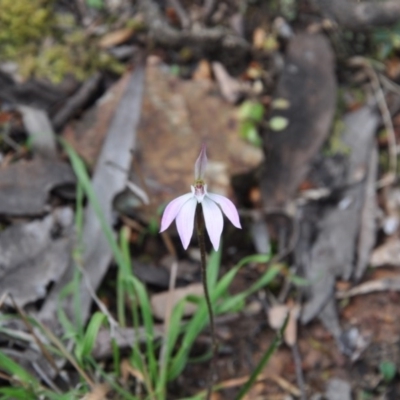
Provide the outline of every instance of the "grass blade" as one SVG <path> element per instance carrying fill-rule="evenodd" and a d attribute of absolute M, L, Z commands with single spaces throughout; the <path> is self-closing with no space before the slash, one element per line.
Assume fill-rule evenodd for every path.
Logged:
<path fill-rule="evenodd" d="M 75 353 L 78 360 L 82 362 L 85 358 L 89 356 L 93 348 L 99 331 L 101 326 L 105 320 L 107 320 L 106 316 L 100 312 L 95 312 L 91 318 L 88 325 L 82 341 L 78 342 L 76 346 Z"/>
<path fill-rule="evenodd" d="M 273 341 L 269 347 L 252 373 L 248 380 L 241 389 L 239 393 L 234 400 L 241 400 L 250 389 L 256 380 L 258 376 L 262 371 L 274 353 L 278 348 L 281 345 L 284 332 L 286 328 L 289 318 L 289 314 L 288 314 L 282 327 L 277 333 Z"/>

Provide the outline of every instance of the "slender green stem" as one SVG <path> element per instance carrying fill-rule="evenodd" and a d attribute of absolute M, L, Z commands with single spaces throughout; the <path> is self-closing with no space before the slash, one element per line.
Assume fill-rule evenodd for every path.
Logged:
<path fill-rule="evenodd" d="M 212 366 L 210 370 L 210 376 L 206 396 L 206 400 L 210 399 L 212 390 L 214 377 L 216 370 L 216 361 L 218 346 L 215 333 L 214 316 L 212 308 L 210 296 L 208 288 L 207 280 L 206 257 L 206 253 L 204 233 L 204 219 L 203 212 L 201 206 L 198 206 L 196 210 L 196 226 L 201 257 L 201 269 L 203 288 L 208 310 L 210 324 L 210 328 L 212 341 Z"/>
<path fill-rule="evenodd" d="M 283 325 L 277 333 L 274 339 L 262 357 L 260 361 L 256 367 L 251 374 L 249 379 L 243 386 L 234 400 L 241 400 L 250 389 L 261 373 L 272 356 L 281 344 L 283 339 L 283 335 L 286 329 L 289 318 L 289 313 L 285 319 Z"/>

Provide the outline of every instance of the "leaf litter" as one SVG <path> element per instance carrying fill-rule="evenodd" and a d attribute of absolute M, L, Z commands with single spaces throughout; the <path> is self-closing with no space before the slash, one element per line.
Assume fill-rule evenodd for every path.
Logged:
<path fill-rule="evenodd" d="M 386 361 L 398 366 L 398 271 L 398 232 L 399 206 L 390 200 L 397 183 L 377 180 L 385 166 L 385 147 L 394 138 L 376 135 L 382 122 L 382 102 L 388 102 L 386 109 L 396 114 L 396 92 L 391 86 L 392 96 L 376 96 L 377 87 L 363 82 L 365 92 L 376 91 L 373 96 L 338 111 L 336 87 L 343 91 L 343 76 L 338 80 L 336 55 L 339 60 L 348 49 L 339 49 L 322 21 L 307 27 L 308 33 L 292 31 L 291 17 L 304 9 L 282 11 L 289 21 L 271 21 L 256 7 L 268 7 L 251 4 L 240 17 L 258 31 L 257 43 L 250 54 L 248 24 L 244 24 L 228 47 L 232 32 L 205 18 L 205 27 L 196 32 L 191 6 L 185 5 L 191 13 L 181 13 L 173 28 L 153 1 L 139 3 L 153 40 L 178 59 L 178 76 L 172 74 L 166 54 L 150 55 L 144 63 L 133 62 L 133 73 L 127 73 L 92 106 L 89 99 L 104 82 L 102 71 L 76 91 L 76 81 L 59 87 L 35 81 L 17 84 L 0 72 L 2 108 L 5 101 L 19 105 L 26 134 L 30 135 L 32 159 L 4 163 L 0 171 L 0 215 L 5 224 L 0 233 L 0 294 L 10 293 L 17 302 L 61 334 L 55 316 L 60 293 L 72 277 L 73 262 L 70 254 L 76 245 L 71 197 L 65 189 L 77 183 L 68 163 L 60 160 L 50 120 L 56 129 L 64 127 L 62 136 L 83 156 L 93 174 L 92 183 L 108 225 L 130 222 L 131 244 L 138 252 L 136 276 L 147 284 L 156 317 L 161 321 L 166 315 L 165 306 L 172 298 L 194 293 L 199 275 L 195 259 L 179 260 L 178 288 L 167 293 L 172 261 L 163 266 L 164 253 L 148 225 L 154 218 L 155 208 L 187 189 L 192 182 L 191 164 L 203 140 L 207 143 L 212 159 L 209 171 L 210 189 L 237 199 L 243 217 L 259 224 L 247 238 L 228 235 L 222 268 L 229 269 L 231 262 L 254 246 L 264 253 L 277 249 L 288 270 L 280 277 L 284 287 L 259 290 L 254 310 L 224 323 L 224 342 L 218 371 L 224 398 L 232 398 L 272 338 L 266 322 L 274 312 L 282 315 L 292 310 L 285 340 L 291 349 L 297 348 L 307 386 L 302 385 L 295 354 L 284 347 L 277 352 L 255 386 L 251 395 L 283 398 L 284 392 L 303 399 L 306 393 L 330 399 L 351 398 L 350 382 L 355 396 L 382 391 L 400 393 L 397 386 L 382 380 L 380 365 Z M 85 205 L 83 262 L 86 278 L 81 285 L 83 320 L 90 318 L 92 303 L 102 306 L 95 294 L 112 262 L 112 255 L 91 204 Z M 330 6 L 318 1 L 320 10 L 348 29 L 365 29 L 365 23 L 358 18 L 364 7 L 377 15 L 373 23 L 398 20 L 398 9 L 390 1 L 380 5 L 345 5 L 354 20 L 345 17 L 337 6 L 341 0 Z M 263 138 L 263 150 L 243 141 L 238 134 L 237 104 L 242 98 L 262 105 L 262 115 L 254 134 Z M 99 359 L 112 356 L 111 339 L 126 350 L 134 340 L 146 340 L 142 326 L 138 332 L 126 327 L 114 332 L 101 328 L 92 354 Z M 144 33 L 139 30 L 118 26 L 99 43 L 117 53 L 126 42 L 132 55 L 131 38 Z M 117 219 L 114 199 L 128 186 L 134 188 L 135 212 Z M 187 365 L 179 392 L 188 395 L 201 389 L 193 377 L 206 375 L 204 365 Z M 327 154 L 326 145 L 331 139 L 334 120 L 342 120 L 342 154 Z M 236 276 L 233 292 L 248 286 L 263 269 L 254 265 Z M 237 74 L 226 56 L 231 51 L 233 60 L 254 58 L 243 75 Z M 212 18 L 236 18 L 231 3 L 226 9 L 210 7 Z M 41 353 L 18 352 L 25 365 L 40 365 Z M 87 398 L 105 397 L 109 388 L 96 383 Z M 124 369 L 125 379 L 146 380 L 135 370 Z M 231 182 L 234 175 L 244 177 L 242 188 Z M 176 44 L 188 46 L 189 52 L 174 53 Z M 74 315 L 69 298 L 63 302 L 68 315 Z M 281 35 L 277 25 L 290 27 L 290 35 Z M 117 210 L 124 212 L 133 206 L 129 200 Z M 163 327 L 156 325 L 156 338 L 162 338 Z M 43 367 L 41 379 L 54 377 Z M 199 69 L 190 78 L 190 63 Z M 112 300 L 104 296 L 100 299 L 113 308 Z M 345 103 L 352 94 L 345 86 Z M 155 260 L 141 260 L 143 254 L 152 256 Z M 136 206 L 146 199 L 148 208 Z M 359 374 L 364 367 L 372 374 Z M 389 19 L 386 7 L 393 11 Z M 194 351 L 202 347 L 200 339 Z M 19 134 L 12 126 L 11 135 Z M 370 264 L 380 269 L 368 270 Z M 195 253 L 195 242 L 189 257 Z"/>

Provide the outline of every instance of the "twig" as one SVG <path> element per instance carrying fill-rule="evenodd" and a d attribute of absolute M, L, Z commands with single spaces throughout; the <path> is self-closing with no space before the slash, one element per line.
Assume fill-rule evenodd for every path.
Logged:
<path fill-rule="evenodd" d="M 35 371 L 43 382 L 44 382 L 54 391 L 58 394 L 62 395 L 62 392 L 48 375 L 43 370 L 38 363 L 34 362 L 33 361 L 32 365 Z"/>
<path fill-rule="evenodd" d="M 76 265 L 78 269 L 81 273 L 83 277 L 88 291 L 92 299 L 100 310 L 106 317 L 110 327 L 110 335 L 112 339 L 115 337 L 115 331 L 119 328 L 119 324 L 113 317 L 103 302 L 99 299 L 92 286 L 89 278 L 86 272 L 82 266 L 80 260 L 76 260 Z"/>
<path fill-rule="evenodd" d="M 303 373 L 301 364 L 301 359 L 297 343 L 295 343 L 291 346 L 293 358 L 295 366 L 297 384 L 301 392 L 300 396 L 301 400 L 306 400 L 305 385 Z"/>
<path fill-rule="evenodd" d="M 79 12 L 81 18 L 84 19 L 86 17 L 87 13 L 87 8 L 86 1 L 84 0 L 76 0 L 76 5 Z"/>
<path fill-rule="evenodd" d="M 10 294 L 8 295 L 14 307 L 17 311 L 30 333 L 46 359 L 58 375 L 59 369 L 53 357 L 36 334 L 33 327 L 28 318 L 25 312 L 15 301 L 12 295 Z"/>
<path fill-rule="evenodd" d="M 11 147 L 15 152 L 20 153 L 22 149 L 22 146 L 21 146 L 9 136 L 10 129 L 10 125 L 6 123 L 6 124 L 2 125 L 5 126 L 5 129 L 2 129 L 0 135 L 3 139 L 5 143 Z"/>
<path fill-rule="evenodd" d="M 39 325 L 49 339 L 59 350 L 63 356 L 67 359 L 86 382 L 91 388 L 95 388 L 95 384 L 89 376 L 78 364 L 75 359 L 65 347 L 63 343 L 43 324 L 41 322 L 37 321 Z"/>
<path fill-rule="evenodd" d="M 388 133 L 389 145 L 390 167 L 395 178 L 397 174 L 397 158 L 396 139 L 395 132 L 392 121 L 389 109 L 382 89 L 380 83 L 379 79 L 375 71 L 372 67 L 366 68 L 371 80 L 371 83 L 375 91 L 375 96 L 378 103 L 378 106 L 382 115 L 383 122 Z"/>
<path fill-rule="evenodd" d="M 203 12 L 203 19 L 206 25 L 213 14 L 216 8 L 217 2 L 214 0 L 205 0 L 205 2 Z"/>
<path fill-rule="evenodd" d="M 400 277 L 396 277 L 392 278 L 384 278 L 365 282 L 346 291 L 336 292 L 336 299 L 344 299 L 349 298 L 355 296 L 377 292 L 386 291 L 400 291 Z"/>
<path fill-rule="evenodd" d="M 149 29 L 151 35 L 155 41 L 162 45 L 172 47 L 191 46 L 205 50 L 224 48 L 229 49 L 231 55 L 235 53 L 237 57 L 241 57 L 250 51 L 250 46 L 244 39 L 234 34 L 229 30 L 221 27 L 211 28 L 199 28 L 194 31 L 180 31 L 172 27 L 165 21 L 159 8 L 154 0 L 138 0 L 139 5 L 145 17 L 146 23 Z"/>
<path fill-rule="evenodd" d="M 302 394 L 299 389 L 284 378 L 278 375 L 266 373 L 258 375 L 256 382 L 261 382 L 266 380 L 270 380 L 276 383 L 282 390 L 289 392 L 293 396 L 297 398 Z M 219 391 L 224 389 L 235 388 L 244 384 L 249 380 L 250 376 L 245 376 L 237 378 L 229 379 L 217 384 L 213 387 L 214 391 Z M 206 394 L 204 390 L 196 394 L 200 398 Z"/>
<path fill-rule="evenodd" d="M 53 124 L 56 130 L 60 129 L 71 117 L 75 116 L 88 101 L 98 87 L 101 77 L 101 73 L 96 73 L 84 83 L 74 95 L 70 97 L 63 107 L 57 113 L 53 118 Z"/>
<path fill-rule="evenodd" d="M 201 257 L 201 266 L 202 280 L 204 289 L 204 293 L 207 305 L 210 323 L 210 327 L 212 342 L 212 366 L 210 370 L 209 380 L 207 389 L 206 400 L 210 400 L 213 387 L 214 375 L 216 371 L 216 361 L 218 346 L 216 339 L 215 333 L 214 318 L 211 301 L 208 289 L 207 279 L 206 258 L 206 252 L 204 236 L 204 218 L 202 208 L 198 206 L 196 210 L 196 227 Z"/>
<path fill-rule="evenodd" d="M 176 12 L 176 13 L 180 20 L 181 24 L 184 29 L 188 29 L 189 28 L 191 24 L 190 19 L 188 15 L 179 0 L 169 0 L 170 3 Z"/>
<path fill-rule="evenodd" d="M 368 30 L 375 26 L 386 26 L 394 24 L 400 20 L 400 4 L 398 0 L 389 0 L 381 2 L 361 2 L 358 4 L 355 2 L 350 2 L 347 0 L 316 0 L 316 2 L 325 14 L 335 19 L 339 25 L 349 29 L 358 30 Z"/>
<path fill-rule="evenodd" d="M 391 91 L 391 92 L 395 93 L 400 96 L 400 85 L 399 85 L 386 77 L 386 76 L 381 73 L 379 73 L 379 78 L 381 82 L 382 86 L 385 86 L 387 90 Z"/>
<path fill-rule="evenodd" d="M 48 115 L 46 111 L 25 105 L 20 105 L 18 109 L 22 116 L 25 129 L 31 140 L 31 147 L 34 154 L 38 154 L 46 158 L 52 159 L 57 158 L 56 143 L 55 135 Z"/>
<path fill-rule="evenodd" d="M 388 148 L 390 168 L 392 175 L 391 183 L 393 183 L 396 178 L 397 172 L 397 151 L 396 138 L 391 116 L 379 78 L 373 67 L 370 64 L 368 60 L 363 57 L 353 57 L 350 61 L 350 65 L 363 67 L 370 80 L 378 107 L 382 117 L 382 120 L 388 135 Z"/>

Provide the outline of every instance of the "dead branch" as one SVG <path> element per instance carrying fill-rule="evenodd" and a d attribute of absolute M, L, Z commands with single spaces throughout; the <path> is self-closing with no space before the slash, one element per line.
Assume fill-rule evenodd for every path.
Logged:
<path fill-rule="evenodd" d="M 388 134 L 388 149 L 390 165 L 390 170 L 392 177 L 391 181 L 394 182 L 396 178 L 397 166 L 397 149 L 396 136 L 392 120 L 392 118 L 380 81 L 379 77 L 369 61 L 363 57 L 357 57 L 350 58 L 349 65 L 356 67 L 363 67 L 367 75 L 370 80 L 377 104 L 382 117 L 382 121 Z"/>
<path fill-rule="evenodd" d="M 190 46 L 206 50 L 214 50 L 222 47 L 228 49 L 241 55 L 248 52 L 250 48 L 247 42 L 227 29 L 222 27 L 209 28 L 197 27 L 189 31 L 180 31 L 170 26 L 165 20 L 157 4 L 152 0 L 139 0 L 139 5 L 144 15 L 145 19 L 150 35 L 158 44 L 169 47 L 173 47 Z"/>
<path fill-rule="evenodd" d="M 205 0 L 204 4 L 203 15 L 203 19 L 205 23 L 207 23 L 216 9 L 217 3 L 215 0 Z"/>
<path fill-rule="evenodd" d="M 320 9 L 322 13 L 328 17 L 333 19 L 342 27 L 354 30 L 366 30 L 374 26 L 384 26 L 394 24 L 400 20 L 400 2 L 397 0 L 390 0 L 378 3 L 374 2 L 357 3 L 349 0 L 315 0 L 315 2 Z"/>
<path fill-rule="evenodd" d="M 64 126 L 71 118 L 75 116 L 88 101 L 93 94 L 97 89 L 99 85 L 101 78 L 101 73 L 96 73 L 84 83 L 78 91 L 66 101 L 65 105 L 58 111 L 53 118 L 53 124 L 56 130 L 58 130 Z"/>
<path fill-rule="evenodd" d="M 190 19 L 188 15 L 179 0 L 169 0 L 169 1 L 171 5 L 174 9 L 176 13 L 179 18 L 181 24 L 184 29 L 188 29 L 190 27 L 191 23 Z"/>

